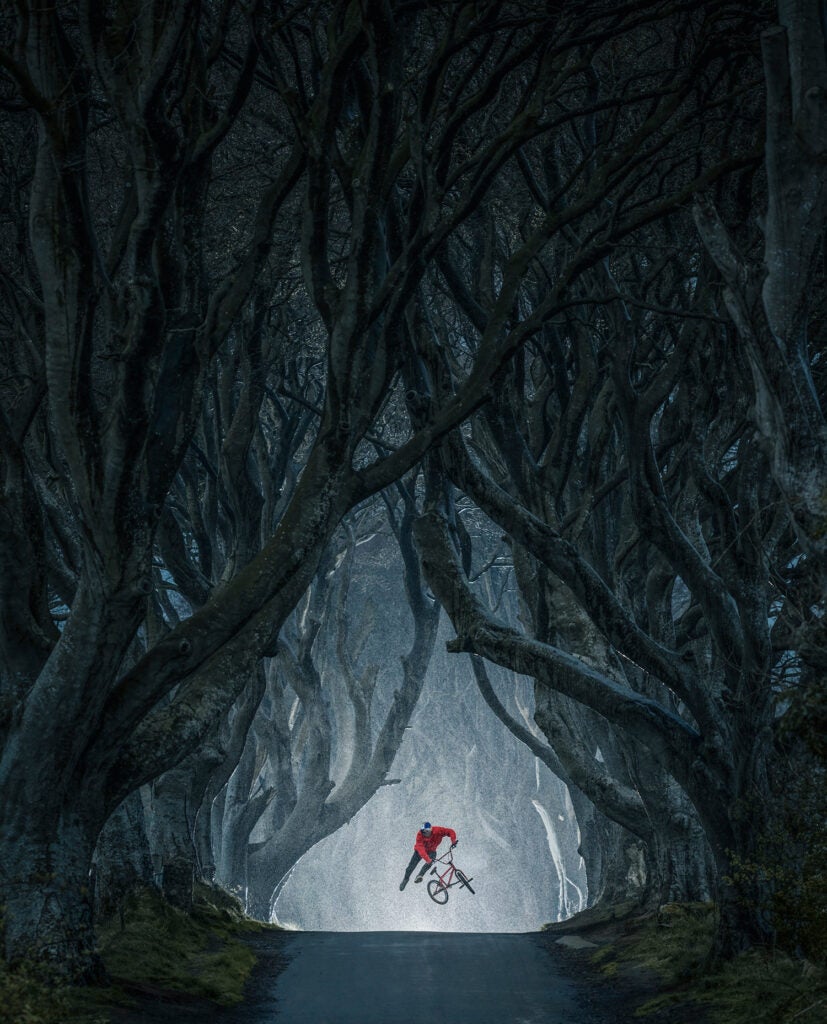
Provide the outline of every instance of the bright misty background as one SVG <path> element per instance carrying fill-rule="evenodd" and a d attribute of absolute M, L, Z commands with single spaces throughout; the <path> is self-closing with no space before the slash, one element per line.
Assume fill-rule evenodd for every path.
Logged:
<path fill-rule="evenodd" d="M 289 874 L 276 903 L 276 920 L 284 926 L 312 930 L 378 930 L 525 931 L 568 916 L 585 907 L 587 883 L 578 851 L 578 831 L 566 788 L 496 719 L 479 694 L 467 654 L 447 654 L 444 643 L 454 635 L 444 615 L 425 686 L 389 776 L 402 782 L 383 787 L 347 825 L 309 851 Z M 374 727 L 377 731 L 401 674 L 400 660 L 409 645 L 411 613 L 405 600 L 392 550 L 378 540 L 361 547 L 348 602 L 350 616 L 371 615 L 375 621 L 363 658 L 381 665 L 374 705 Z M 448 904 L 439 906 L 427 896 L 426 881 L 416 886 L 412 878 L 404 893 L 398 888 L 412 851 L 416 832 L 424 820 L 454 828 L 459 836 L 455 862 L 473 879 L 474 896 L 458 885 L 450 890 Z M 511 714 L 541 737 L 533 721 L 533 696 L 530 681 L 489 665 L 492 683 Z M 348 741 L 346 730 L 338 734 L 332 775 L 337 782 L 347 769 Z M 329 679 L 332 701 L 337 702 L 335 677 Z"/>

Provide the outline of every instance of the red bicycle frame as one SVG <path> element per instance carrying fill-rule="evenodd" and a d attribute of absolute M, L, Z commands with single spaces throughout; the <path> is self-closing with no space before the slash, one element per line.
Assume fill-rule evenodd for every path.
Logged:
<path fill-rule="evenodd" d="M 457 883 L 454 881 L 457 870 L 453 862 L 452 851 L 450 847 L 446 854 L 439 858 L 435 858 L 436 862 L 441 862 L 447 865 L 446 869 L 443 874 L 439 874 L 438 868 L 434 866 L 429 873 L 432 875 L 436 874 L 441 884 L 446 888 Z"/>
<path fill-rule="evenodd" d="M 453 845 L 445 854 L 434 859 L 446 865 L 445 871 L 441 875 L 437 866 L 431 868 L 430 874 L 436 874 L 437 878 L 429 881 L 427 887 L 428 894 L 433 901 L 444 905 L 448 899 L 448 889 L 458 884 L 473 894 L 474 890 L 470 884 L 471 880 L 458 868 L 453 864 Z"/>

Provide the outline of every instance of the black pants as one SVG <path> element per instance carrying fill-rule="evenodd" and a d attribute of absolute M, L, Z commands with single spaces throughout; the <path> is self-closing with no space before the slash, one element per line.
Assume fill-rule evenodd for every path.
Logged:
<path fill-rule="evenodd" d="M 404 881 L 407 882 L 421 858 L 419 853 L 415 850 L 405 871 Z M 419 872 L 419 877 L 423 877 L 431 866 L 431 862 L 423 860 L 422 866 Z"/>

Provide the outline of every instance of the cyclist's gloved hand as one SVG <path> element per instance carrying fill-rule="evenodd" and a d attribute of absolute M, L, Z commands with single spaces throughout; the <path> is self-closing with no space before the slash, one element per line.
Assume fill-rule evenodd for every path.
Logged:
<path fill-rule="evenodd" d="M 455 848 L 458 844 L 458 839 L 453 843 L 451 845 L 451 849 Z"/>

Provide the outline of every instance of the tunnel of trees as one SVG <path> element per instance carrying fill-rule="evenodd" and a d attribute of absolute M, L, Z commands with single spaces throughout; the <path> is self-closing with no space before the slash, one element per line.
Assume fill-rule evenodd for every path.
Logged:
<path fill-rule="evenodd" d="M 94 916 L 113 912 L 136 884 L 158 884 L 173 903 L 187 906 L 196 877 L 245 892 L 248 912 L 265 919 L 290 868 L 388 786 L 442 628 L 492 715 L 567 787 L 580 830 L 590 903 L 629 895 L 625 846 L 641 851 L 641 903 L 715 898 L 721 958 L 763 943 L 807 951 L 799 904 L 825 865 L 814 862 L 802 821 L 824 821 L 827 528 L 824 327 L 827 184 L 827 21 L 818 0 L 583 0 L 555 5 L 537 0 L 151 0 L 21 0 L 0 12 L 0 478 L 0 902 L 7 959 L 35 953 L 74 975 L 95 976 Z M 375 629 L 392 559 L 408 629 L 390 700 L 378 700 Z M 500 684 L 516 675 L 532 680 L 534 718 L 514 715 Z M 382 537 L 372 585 L 356 554 Z"/>

